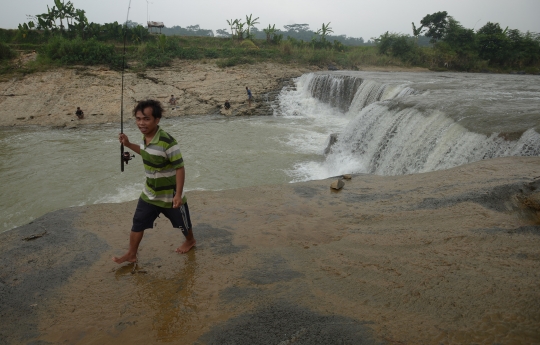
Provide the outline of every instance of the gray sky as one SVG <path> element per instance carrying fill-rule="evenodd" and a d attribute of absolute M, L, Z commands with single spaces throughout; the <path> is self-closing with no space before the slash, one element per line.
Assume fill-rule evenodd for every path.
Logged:
<path fill-rule="evenodd" d="M 366 41 L 372 37 L 377 37 L 387 31 L 411 34 L 411 21 L 418 25 L 425 15 L 440 11 L 446 11 L 467 28 L 478 29 L 489 21 L 499 23 L 503 29 L 507 27 L 524 31 L 540 32 L 540 0 L 378 0 L 374 1 L 356 0 L 336 0 L 332 1 L 312 0 L 243 0 L 215 1 L 205 0 L 189 1 L 167 0 L 132 0 L 129 19 L 144 24 L 148 16 L 150 20 L 163 22 L 168 27 L 178 25 L 183 27 L 198 24 L 204 29 L 229 29 L 226 20 L 240 18 L 245 22 L 245 16 L 251 14 L 259 19 L 260 24 L 255 25 L 260 29 L 275 24 L 276 28 L 283 29 L 283 25 L 298 23 L 307 23 L 313 31 L 320 28 L 323 23 L 331 22 L 330 26 L 336 35 L 344 34 L 353 37 L 363 37 Z M 129 0 L 71 0 L 76 8 L 85 10 L 89 21 L 100 23 L 119 21 L 125 23 Z M 26 21 L 26 14 L 39 14 L 47 11 L 47 7 L 54 4 L 54 0 L 1 0 L 0 28 L 16 28 L 18 24 Z"/>

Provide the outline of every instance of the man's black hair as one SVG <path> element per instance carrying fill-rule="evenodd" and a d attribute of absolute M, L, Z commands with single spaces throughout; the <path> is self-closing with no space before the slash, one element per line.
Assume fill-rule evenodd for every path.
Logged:
<path fill-rule="evenodd" d="M 156 100 L 150 100 L 152 99 L 148 100 L 140 101 L 133 110 L 133 116 L 135 116 L 137 112 L 141 111 L 143 114 L 143 110 L 147 108 L 152 108 L 152 114 L 154 118 L 162 118 L 163 108 L 160 102 Z"/>

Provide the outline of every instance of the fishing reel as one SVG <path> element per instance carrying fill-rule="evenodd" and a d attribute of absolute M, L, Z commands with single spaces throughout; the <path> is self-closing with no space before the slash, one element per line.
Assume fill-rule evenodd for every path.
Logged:
<path fill-rule="evenodd" d="M 121 157 L 122 161 L 127 165 L 130 160 L 136 156 L 134 155 L 132 155 L 128 152 L 123 152 L 122 156 Z"/>

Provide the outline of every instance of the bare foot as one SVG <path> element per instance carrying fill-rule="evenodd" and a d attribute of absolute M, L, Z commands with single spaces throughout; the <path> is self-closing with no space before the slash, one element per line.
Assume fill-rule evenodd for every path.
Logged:
<path fill-rule="evenodd" d="M 193 247 L 195 246 L 196 242 L 195 238 L 191 240 L 187 240 L 179 247 L 176 250 L 177 253 L 182 253 L 180 254 L 186 253 Z"/>
<path fill-rule="evenodd" d="M 112 260 L 118 264 L 120 264 L 126 262 L 134 263 L 137 262 L 137 254 L 133 255 L 129 253 L 126 253 L 126 254 L 120 257 L 113 257 Z"/>

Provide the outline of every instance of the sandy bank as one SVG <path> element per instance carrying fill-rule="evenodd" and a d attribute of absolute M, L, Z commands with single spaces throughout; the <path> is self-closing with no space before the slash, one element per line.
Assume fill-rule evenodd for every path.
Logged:
<path fill-rule="evenodd" d="M 179 342 L 190 344 L 272 344 L 297 342 L 302 344 L 417 343 L 534 343 L 540 340 L 540 285 L 540 157 L 495 159 L 432 173 L 392 177 L 362 175 L 345 182 L 343 190 L 333 193 L 329 188 L 330 180 L 212 192 L 190 192 L 188 196 L 198 247 L 185 256 L 173 253 L 182 236 L 171 228 L 165 219 L 158 219 L 156 227 L 145 234 L 140 253 L 140 263 L 132 275 L 133 265 L 117 266 L 109 258 L 125 250 L 135 202 L 77 207 L 50 213 L 25 226 L 0 234 L 0 343 L 55 343 L 88 344 Z M 22 238 L 47 231 L 44 236 L 26 242 Z"/>
<path fill-rule="evenodd" d="M 283 81 L 300 75 L 310 70 L 290 65 L 283 65 L 268 63 L 245 65 L 224 69 L 219 68 L 213 63 L 198 63 L 179 61 L 169 67 L 150 70 L 143 73 L 124 73 L 124 109 L 125 121 L 131 118 L 130 112 L 137 100 L 156 98 L 166 103 L 172 94 L 178 99 L 178 107 L 173 111 L 169 106 L 166 116 L 176 116 L 218 113 L 227 98 L 231 101 L 232 108 L 229 115 L 253 114 L 261 104 L 264 95 L 272 91 L 280 89 Z M 120 122 L 121 73 L 100 67 L 77 67 L 79 68 L 59 69 L 44 73 L 38 73 L 0 83 L 0 116 L 5 126 L 20 125 L 71 126 L 81 124 Z M 246 86 L 249 86 L 257 101 L 251 110 L 247 108 Z M 79 121 L 75 115 L 77 105 L 85 112 L 85 119 Z"/>
<path fill-rule="evenodd" d="M 244 65 L 223 69 L 219 68 L 212 62 L 207 63 L 183 61 L 177 61 L 171 67 L 149 70 L 143 73 L 126 73 L 124 77 L 124 120 L 128 122 L 131 118 L 130 112 L 136 101 L 149 98 L 158 99 L 166 103 L 172 94 L 178 99 L 178 107 L 173 110 L 168 106 L 166 116 L 171 117 L 175 116 L 220 113 L 224 115 L 249 115 L 266 114 L 270 111 L 264 107 L 266 98 L 281 89 L 285 81 L 311 71 L 320 70 L 316 67 L 304 67 L 271 63 L 260 63 L 252 65 Z M 32 125 L 71 127 L 81 124 L 111 123 L 120 121 L 121 76 L 119 72 L 100 67 L 82 67 L 67 68 L 0 81 L 0 117 L 3 126 Z M 405 69 L 397 67 L 366 67 L 361 70 L 397 72 L 405 70 L 410 71 L 424 71 L 424 69 Z M 246 86 L 249 86 L 255 98 L 252 108 L 247 108 Z M 75 115 L 77 105 L 85 112 L 85 118 L 79 121 Z M 226 112 L 221 107 L 228 98 L 233 108 Z"/>

